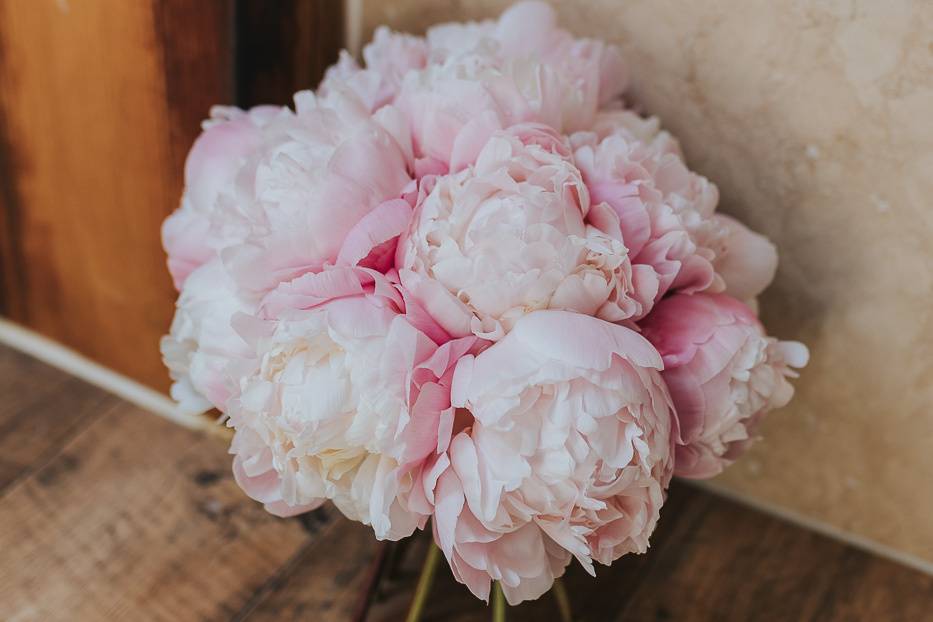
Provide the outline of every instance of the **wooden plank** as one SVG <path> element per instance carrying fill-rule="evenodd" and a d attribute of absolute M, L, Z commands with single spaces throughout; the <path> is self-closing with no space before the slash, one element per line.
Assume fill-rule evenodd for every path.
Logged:
<path fill-rule="evenodd" d="M 338 53 L 343 44 L 343 2 L 332 0 L 280 0 L 276 2 L 263 2 L 255 0 L 240 0 L 237 4 L 237 100 L 239 105 L 246 107 L 262 104 L 291 105 L 293 93 L 299 90 L 316 88 L 326 68 L 337 60 Z"/>
<path fill-rule="evenodd" d="M 287 571 L 276 577 L 243 608 L 232 620 L 247 620 L 251 622 L 289 620 L 313 620 L 317 622 L 343 622 L 353 619 L 361 600 L 366 582 L 368 569 L 378 545 L 370 528 L 342 517 L 334 508 L 327 508 L 312 525 L 314 538 L 295 559 Z"/>
<path fill-rule="evenodd" d="M 171 153 L 171 166 L 176 175 L 181 175 L 186 157 L 191 145 L 200 132 L 200 122 L 207 117 L 211 106 L 219 104 L 231 105 L 235 103 L 235 33 L 234 28 L 235 0 L 199 0 L 196 4 L 188 0 L 154 0 L 153 5 L 155 31 L 161 55 L 165 89 L 165 105 L 170 133 L 168 142 Z"/>
<path fill-rule="evenodd" d="M 623 580 L 637 579 L 638 588 L 616 606 L 616 620 L 641 620 L 648 619 L 693 621 L 754 619 L 762 621 L 809 620 L 845 621 L 852 620 L 923 620 L 933 612 L 933 578 L 886 560 L 692 488 L 677 485 L 672 494 L 675 502 L 668 509 L 657 546 L 637 574 L 625 573 Z"/>
<path fill-rule="evenodd" d="M 21 208 L 20 199 L 16 184 L 18 164 L 15 159 L 15 153 L 7 138 L 8 134 L 5 110 L 0 105 L 0 313 L 10 317 L 22 317 L 24 313 L 22 297 L 17 292 L 22 292 L 23 284 L 21 260 L 22 254 L 19 215 Z M 5 54 L 3 38 L 0 36 L 0 68 L 4 63 Z"/>
<path fill-rule="evenodd" d="M 101 0 L 82 2 L 0 0 L 0 73 L 5 79 L 0 95 L 0 210 L 0 257 L 3 261 L 4 310 L 14 319 L 67 344 L 101 362 L 159 389 L 169 384 L 158 353 L 158 337 L 168 329 L 174 297 L 159 240 L 160 222 L 177 204 L 181 188 L 183 158 L 210 104 L 233 101 L 232 0 L 207 0 L 193 4 L 182 0 L 125 2 Z"/>
<path fill-rule="evenodd" d="M 100 415 L 121 402 L 114 396 L 13 349 L 0 346 L 0 451 L 0 491 L 39 467 L 56 455 L 63 445 Z"/>
<path fill-rule="evenodd" d="M 95 620 L 108 619 L 176 621 L 229 618 L 249 602 L 251 595 L 303 548 L 310 537 L 299 521 L 275 519 L 246 497 L 233 482 L 225 447 L 215 439 L 186 430 L 125 404 L 100 417 L 41 470 L 8 490 L 0 502 L 0 620 Z"/>

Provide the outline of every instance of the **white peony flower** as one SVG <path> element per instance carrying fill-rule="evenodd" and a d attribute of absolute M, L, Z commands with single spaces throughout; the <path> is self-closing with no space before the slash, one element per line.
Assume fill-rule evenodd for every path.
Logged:
<path fill-rule="evenodd" d="M 439 388 L 447 369 L 473 341 L 450 342 L 440 348 L 397 310 L 401 299 L 368 293 L 336 298 L 307 310 L 295 309 L 286 318 L 263 323 L 254 320 L 240 327 L 254 340 L 256 362 L 240 381 L 239 394 L 229 401 L 229 424 L 236 429 L 235 471 L 244 490 L 276 513 L 287 514 L 317 505 L 322 499 L 330 499 L 347 517 L 372 526 L 378 538 L 395 540 L 409 535 L 425 523 L 430 510 L 420 489 L 414 489 L 423 460 L 436 451 L 438 427 L 445 411 L 449 411 L 449 392 Z"/>

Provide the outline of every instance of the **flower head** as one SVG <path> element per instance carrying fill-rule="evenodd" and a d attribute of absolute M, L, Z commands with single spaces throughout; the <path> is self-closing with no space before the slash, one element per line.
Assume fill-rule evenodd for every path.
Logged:
<path fill-rule="evenodd" d="M 596 40 L 576 37 L 558 26 L 554 10 L 545 2 L 525 1 L 514 4 L 497 19 L 482 22 L 441 24 L 428 29 L 426 36 L 431 62 L 442 63 L 457 57 L 465 58 L 478 53 L 492 56 L 501 64 L 520 59 L 534 59 L 555 72 L 563 82 L 580 92 L 576 95 L 587 111 L 614 101 L 621 95 L 627 85 L 627 73 L 618 48 Z"/>
<path fill-rule="evenodd" d="M 425 68 L 407 73 L 395 102 L 407 119 L 411 129 L 418 174 L 458 171 L 473 162 L 492 133 L 522 123 L 544 123 L 559 132 L 571 132 L 589 127 L 600 104 L 618 96 L 624 87 L 620 56 L 614 47 L 590 40 L 576 39 L 556 26 L 553 10 L 544 3 L 526 2 L 515 5 L 504 13 L 498 21 L 479 24 L 449 24 L 433 27 L 427 34 L 429 57 Z"/>
<path fill-rule="evenodd" d="M 369 271 L 345 267 L 308 275 L 288 285 L 276 309 L 277 317 L 263 321 L 239 317 L 239 328 L 256 354 L 251 367 L 243 371 L 238 393 L 228 404 L 229 425 L 237 430 L 233 446 L 235 471 L 244 490 L 276 513 L 287 514 L 317 506 L 323 499 L 330 499 L 347 517 L 372 526 L 378 538 L 399 539 L 423 525 L 430 511 L 417 484 L 423 461 L 436 451 L 441 417 L 451 418 L 448 387 L 454 361 L 473 344 L 473 339 L 450 341 L 440 347 L 418 327 L 419 319 L 405 315 L 402 294 Z"/>
<path fill-rule="evenodd" d="M 661 360 L 654 348 L 634 331 L 592 317 L 561 311 L 539 311 L 519 319 L 510 334 L 475 357 L 462 358 L 455 371 L 451 402 L 462 410 L 440 466 L 434 469 L 435 536 L 458 578 L 482 599 L 488 596 L 490 580 L 500 580 L 509 601 L 515 603 L 542 595 L 574 556 L 592 573 L 592 560 L 607 564 L 627 552 L 644 552 L 655 525 L 673 467 L 673 441 L 676 436 L 669 399 L 660 376 Z"/>
<path fill-rule="evenodd" d="M 334 263 L 348 233 L 380 204 L 398 198 L 410 180 L 407 136 L 388 107 L 373 116 L 352 92 L 340 91 L 319 99 L 309 92 L 296 94 L 296 111 L 282 114 L 263 128 L 263 146 L 238 172 L 233 196 L 215 216 L 216 227 L 230 229 L 241 242 L 224 248 L 222 257 L 240 287 L 255 292 L 267 292 L 280 283 L 309 272 L 317 272 Z"/>
<path fill-rule="evenodd" d="M 534 125 L 522 125 L 494 135 L 481 151 L 476 163 L 463 171 L 429 180 L 424 186 L 409 229 L 399 243 L 397 262 L 403 284 L 452 336 L 474 333 L 488 339 L 498 339 L 522 316 L 537 309 L 566 309 L 619 321 L 632 315 L 637 304 L 629 298 L 631 272 L 625 247 L 583 223 L 589 208 L 588 194 L 577 169 L 572 165 L 566 143 L 549 129 Z"/>
<path fill-rule="evenodd" d="M 797 375 L 793 369 L 805 366 L 808 358 L 807 348 L 798 342 L 780 341 L 766 336 L 753 311 L 742 303 L 724 294 L 673 295 L 662 301 L 641 325 L 645 336 L 653 343 L 663 357 L 665 368 L 663 374 L 673 400 L 680 426 L 682 442 L 678 445 L 676 455 L 676 473 L 684 477 L 701 478 L 714 476 L 739 456 L 752 441 L 755 429 L 766 412 L 785 405 L 793 395 L 793 388 L 786 379 Z"/>
<path fill-rule="evenodd" d="M 375 30 L 373 40 L 364 47 L 362 55 L 365 62 L 365 68 L 361 67 L 346 50 L 341 52 L 338 62 L 328 69 L 317 92 L 326 97 L 334 89 L 350 88 L 362 99 L 371 111 L 375 111 L 385 105 L 393 102 L 398 94 L 403 79 L 408 72 L 423 68 L 427 62 L 428 48 L 424 38 L 392 31 L 383 25 Z"/>
<path fill-rule="evenodd" d="M 671 289 L 689 292 L 723 288 L 713 268 L 715 252 L 709 247 L 718 241 L 719 227 L 713 217 L 717 196 L 715 186 L 688 170 L 680 157 L 677 146 L 659 136 L 647 140 L 643 127 L 632 127 L 630 113 L 617 113 L 604 120 L 599 132 L 580 132 L 572 136 L 575 161 L 582 173 L 594 204 L 610 209 L 594 210 L 591 222 L 611 236 L 619 238 L 628 247 L 640 290 L 638 298 L 645 301 L 641 315 L 646 314 L 653 303 Z"/>
<path fill-rule="evenodd" d="M 593 209 L 591 223 L 623 241 L 629 250 L 637 282 L 641 288 L 638 298 L 658 300 L 671 290 L 687 293 L 702 291 L 728 293 L 745 301 L 754 298 L 772 281 L 777 263 L 776 249 L 766 238 L 751 231 L 730 217 L 714 213 L 718 199 L 718 191 L 713 183 L 688 169 L 677 141 L 659 127 L 656 119 L 642 119 L 626 110 L 607 110 L 599 114 L 592 130 L 571 135 L 575 161 L 582 173 L 594 205 L 607 205 L 611 210 Z M 649 303 L 642 312 L 650 311 Z"/>

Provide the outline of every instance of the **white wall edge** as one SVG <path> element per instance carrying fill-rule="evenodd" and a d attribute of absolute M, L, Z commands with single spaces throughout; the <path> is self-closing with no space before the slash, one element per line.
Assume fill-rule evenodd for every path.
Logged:
<path fill-rule="evenodd" d="M 71 349 L 10 321 L 0 318 L 0 342 L 116 395 L 143 409 L 187 428 L 216 433 L 218 427 L 204 416 L 183 414 L 169 397 L 121 374 L 92 361 Z M 715 482 L 680 479 L 684 483 L 798 526 L 852 546 L 876 556 L 887 559 L 929 575 L 933 576 L 933 563 L 776 505 L 741 494 Z"/>
<path fill-rule="evenodd" d="M 183 414 L 174 402 L 166 395 L 99 364 L 62 345 L 10 321 L 0 318 L 0 343 L 30 355 L 48 364 L 118 396 L 131 403 L 145 410 L 188 428 L 193 429 L 205 430 L 212 425 L 204 416 Z"/>

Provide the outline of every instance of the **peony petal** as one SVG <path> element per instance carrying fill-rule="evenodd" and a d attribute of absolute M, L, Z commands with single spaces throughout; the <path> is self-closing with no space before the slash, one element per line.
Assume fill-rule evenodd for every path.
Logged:
<path fill-rule="evenodd" d="M 212 258 L 215 252 L 208 240 L 210 224 L 208 217 L 191 209 L 181 208 L 172 213 L 162 224 L 162 243 L 168 255 L 168 267 L 176 289 L 180 292 L 189 274 Z"/>
<path fill-rule="evenodd" d="M 371 259 L 370 254 L 380 246 L 397 238 L 407 228 L 411 215 L 411 207 L 406 201 L 399 199 L 392 199 L 381 204 L 363 218 L 347 233 L 336 259 L 336 264 L 351 266 L 362 264 L 380 271 L 385 272 L 391 264 L 395 254 L 395 248 L 381 249 L 382 258 Z"/>
<path fill-rule="evenodd" d="M 726 285 L 725 293 L 737 299 L 744 300 L 755 298 L 772 282 L 777 268 L 778 258 L 775 246 L 764 236 L 754 232 L 729 216 L 718 214 L 713 218 L 728 232 L 722 243 L 724 248 L 717 257 L 715 263 L 716 270 L 722 277 Z"/>

